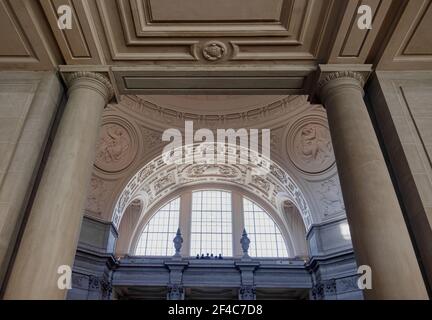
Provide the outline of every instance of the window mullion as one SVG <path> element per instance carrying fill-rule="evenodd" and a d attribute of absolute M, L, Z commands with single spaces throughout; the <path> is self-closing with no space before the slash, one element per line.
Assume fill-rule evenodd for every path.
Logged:
<path fill-rule="evenodd" d="M 192 255 L 191 248 L 191 240 L 192 208 L 192 192 L 188 191 L 181 195 L 180 200 L 179 224 L 184 242 L 180 252 L 184 256 L 188 256 Z"/>

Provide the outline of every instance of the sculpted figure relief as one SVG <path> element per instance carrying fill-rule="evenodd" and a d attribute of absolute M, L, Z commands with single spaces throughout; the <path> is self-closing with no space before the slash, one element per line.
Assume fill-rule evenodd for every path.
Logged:
<path fill-rule="evenodd" d="M 333 178 L 328 180 L 321 183 L 321 187 L 319 193 L 321 196 L 320 200 L 321 200 L 324 217 L 330 216 L 337 213 L 341 212 L 345 209 L 343 200 L 338 180 L 335 178 Z"/>
<path fill-rule="evenodd" d="M 130 162 L 130 156 L 132 151 L 131 138 L 125 128 L 117 124 L 107 124 L 101 128 L 101 133 L 97 147 L 96 161 L 95 162 L 96 166 L 105 171 L 111 172 L 120 170 L 126 167 Z"/>
<path fill-rule="evenodd" d="M 313 124 L 304 127 L 301 132 L 301 151 L 305 161 L 308 162 L 313 162 L 315 161 L 322 164 L 329 158 L 332 156 L 332 145 L 327 133 L 323 128 Z"/>
<path fill-rule="evenodd" d="M 331 141 L 330 132 L 326 126 L 317 121 L 313 121 L 302 125 L 299 125 L 293 133 L 293 139 L 292 137 L 290 148 L 288 149 L 289 155 L 297 167 L 303 171 L 310 173 L 318 173 L 326 170 L 332 166 L 335 160 Z"/>
<path fill-rule="evenodd" d="M 91 212 L 100 215 L 102 211 L 103 199 L 104 201 L 103 196 L 107 190 L 106 189 L 104 182 L 99 178 L 95 176 L 92 176 L 90 184 L 89 193 L 88 197 L 87 198 L 86 209 Z"/>
<path fill-rule="evenodd" d="M 108 163 L 112 162 L 116 162 L 120 160 L 124 156 L 124 152 L 130 147 L 130 141 L 125 130 L 121 127 L 116 125 L 110 125 L 106 130 L 106 134 L 101 138 L 100 143 L 99 151 L 97 157 L 101 160 Z"/>

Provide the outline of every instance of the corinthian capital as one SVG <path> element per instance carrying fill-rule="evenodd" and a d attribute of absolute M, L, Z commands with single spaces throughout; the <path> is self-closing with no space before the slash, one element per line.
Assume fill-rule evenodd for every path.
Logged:
<path fill-rule="evenodd" d="M 103 96 L 106 102 L 107 103 L 113 99 L 115 92 L 110 80 L 105 74 L 96 72 L 84 71 L 80 71 L 76 72 L 65 74 L 65 79 L 67 84 L 69 88 L 69 93 L 79 88 L 85 88 L 89 89 L 94 90 Z"/>

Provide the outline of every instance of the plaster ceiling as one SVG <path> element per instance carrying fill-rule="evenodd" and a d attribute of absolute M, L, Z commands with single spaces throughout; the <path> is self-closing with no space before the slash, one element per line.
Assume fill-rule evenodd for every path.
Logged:
<path fill-rule="evenodd" d="M 432 0 L 217 0 L 184 0 L 180 2 L 172 0 L 0 0 L 0 70 L 52 70 L 60 67 L 64 72 L 83 69 L 108 72 L 117 80 L 118 92 L 125 94 L 172 94 L 174 89 L 183 94 L 187 92 L 217 94 L 224 90 L 231 94 L 247 89 L 258 90 L 265 94 L 305 93 L 309 78 L 320 64 L 372 64 L 378 70 L 427 70 L 432 68 L 432 37 L 430 33 L 432 17 Z M 373 11 L 374 17 L 372 30 L 360 30 L 357 26 L 357 8 L 362 4 L 369 5 Z M 59 30 L 57 23 L 57 8 L 65 3 L 73 8 L 73 26 L 71 30 Z M 183 77 L 195 77 L 192 81 L 186 83 Z M 155 90 L 163 87 L 165 91 Z"/>

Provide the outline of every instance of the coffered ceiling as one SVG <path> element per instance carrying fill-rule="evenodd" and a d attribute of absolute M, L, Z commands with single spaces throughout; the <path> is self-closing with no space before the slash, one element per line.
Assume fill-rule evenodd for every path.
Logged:
<path fill-rule="evenodd" d="M 64 64 L 63 70 L 79 68 L 108 70 L 117 80 L 118 90 L 122 93 L 167 93 L 155 89 L 165 87 L 168 91 L 174 87 L 179 88 L 179 78 L 195 76 L 197 80 L 183 86 L 184 91 L 202 88 L 202 77 L 207 77 L 210 70 L 220 72 L 204 91 L 211 87 L 223 88 L 224 77 L 231 77 L 230 70 L 240 75 L 242 81 L 230 83 L 232 89 L 251 88 L 259 80 L 259 88 L 280 89 L 273 93 L 301 92 L 306 86 L 306 79 L 316 68 L 318 64 L 373 64 L 378 70 L 416 70 L 432 69 L 432 0 L 185 0 L 0 0 L 0 69 L 35 70 L 52 70 Z M 360 30 L 357 26 L 358 15 L 357 10 L 361 4 L 369 5 L 373 13 L 372 30 Z M 68 4 L 73 10 L 72 30 L 59 30 L 57 7 Z M 263 68 L 269 72 L 265 77 L 279 78 L 286 84 L 280 88 L 271 80 L 262 78 Z M 255 69 L 261 77 L 256 79 Z M 161 70 L 166 73 L 159 79 Z"/>

